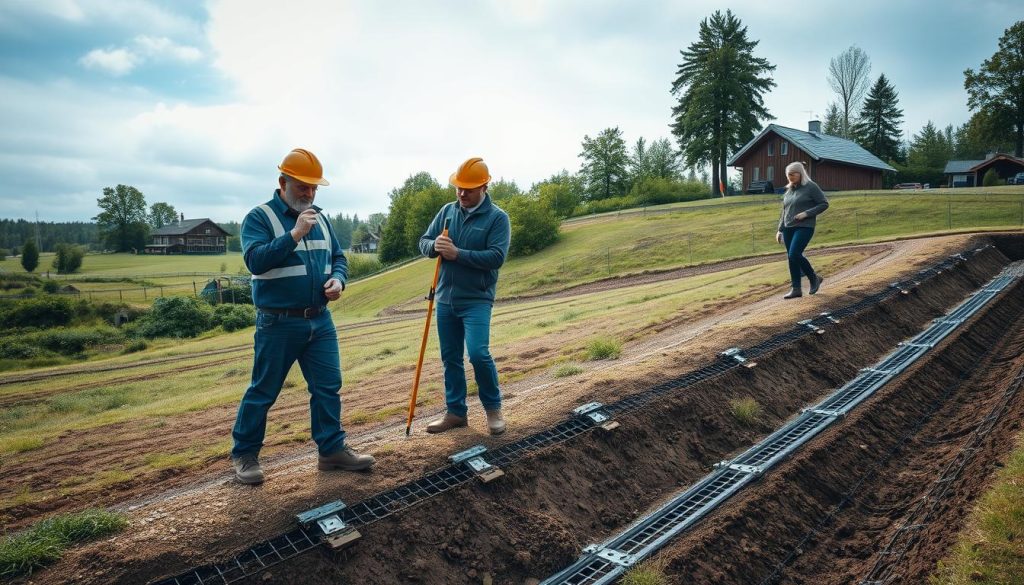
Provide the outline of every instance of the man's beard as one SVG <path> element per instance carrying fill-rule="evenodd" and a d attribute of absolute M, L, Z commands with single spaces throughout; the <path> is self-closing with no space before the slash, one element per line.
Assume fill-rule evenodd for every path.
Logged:
<path fill-rule="evenodd" d="M 286 190 L 284 193 L 284 198 L 289 207 L 300 213 L 308 209 L 312 206 L 312 202 L 305 200 L 301 200 L 290 193 Z"/>

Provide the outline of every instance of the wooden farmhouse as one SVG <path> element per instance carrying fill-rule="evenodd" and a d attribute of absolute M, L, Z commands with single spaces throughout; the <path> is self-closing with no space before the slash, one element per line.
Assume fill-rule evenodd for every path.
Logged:
<path fill-rule="evenodd" d="M 770 124 L 726 162 L 742 172 L 742 184 L 745 190 L 754 182 L 771 181 L 775 188 L 781 188 L 788 182 L 785 173 L 785 167 L 791 162 L 804 162 L 811 179 L 826 191 L 883 189 L 883 172 L 896 172 L 894 168 L 852 141 L 822 133 L 820 121 L 811 121 L 807 132 L 774 124 Z"/>
<path fill-rule="evenodd" d="M 230 234 L 208 218 L 201 218 L 186 220 L 183 215 L 174 222 L 154 230 L 150 234 L 150 244 L 145 247 L 145 253 L 150 254 L 227 254 L 227 238 Z"/>

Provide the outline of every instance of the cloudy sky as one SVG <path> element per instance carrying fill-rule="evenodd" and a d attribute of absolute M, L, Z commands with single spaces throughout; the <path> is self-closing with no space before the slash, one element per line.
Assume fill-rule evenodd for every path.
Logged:
<path fill-rule="evenodd" d="M 494 176 L 516 181 L 523 189 L 563 169 L 578 171 L 581 138 L 618 125 L 628 142 L 669 137 L 670 87 L 683 49 L 696 39 L 699 22 L 718 9 L 731 8 L 760 43 L 755 52 L 777 66 L 767 105 L 779 124 L 804 129 L 809 117 L 821 117 L 832 96 L 825 78 L 829 60 L 853 44 L 865 50 L 872 62 L 872 78 L 884 72 L 898 90 L 910 135 L 930 120 L 941 126 L 968 120 L 962 72 L 994 54 L 1001 33 L 1020 15 L 1020 0 L 844 0 L 790 1 L 736 0 L 728 5 L 704 0 L 390 0 L 384 1 L 268 0 L 2 0 L 0 8 L 0 217 L 55 221 L 90 221 L 103 188 L 125 183 L 139 188 L 149 203 L 168 202 L 187 216 L 239 221 L 250 207 L 270 197 L 282 156 L 295 146 L 310 149 L 320 157 L 332 186 L 321 189 L 317 200 L 327 211 L 366 214 L 388 210 L 388 192 L 416 172 L 426 171 L 443 182 L 465 157 L 484 156 Z"/>

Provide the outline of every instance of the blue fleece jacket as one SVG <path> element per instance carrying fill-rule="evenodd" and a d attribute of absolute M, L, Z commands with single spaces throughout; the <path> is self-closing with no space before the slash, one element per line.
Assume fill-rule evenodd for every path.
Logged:
<path fill-rule="evenodd" d="M 511 228 L 508 215 L 491 201 L 489 194 L 485 196 L 479 207 L 469 214 L 456 201 L 446 204 L 435 217 L 419 241 L 419 247 L 422 254 L 433 259 L 439 255 L 434 249 L 434 241 L 443 232 L 445 220 L 449 220 L 449 236 L 460 251 L 455 261 L 442 261 L 435 299 L 440 303 L 459 305 L 478 303 L 493 303 L 495 297 L 499 268 L 503 265 L 509 249 Z"/>
<path fill-rule="evenodd" d="M 252 293 L 254 303 L 257 307 L 272 308 L 301 308 L 326 306 L 328 302 L 322 286 L 331 278 L 336 278 L 345 286 L 348 273 L 347 260 L 326 217 L 314 206 L 318 213 L 317 222 L 300 242 L 296 243 L 290 233 L 296 222 L 298 214 L 281 199 L 280 190 L 275 190 L 274 197 L 269 201 L 251 210 L 243 220 L 241 228 L 241 239 L 244 262 L 253 276 Z"/>

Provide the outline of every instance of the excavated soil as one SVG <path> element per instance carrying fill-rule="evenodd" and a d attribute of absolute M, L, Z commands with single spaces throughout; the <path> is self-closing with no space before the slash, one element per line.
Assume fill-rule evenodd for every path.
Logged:
<path fill-rule="evenodd" d="M 694 385 L 620 418 L 621 428 L 610 433 L 594 432 L 520 460 L 492 484 L 466 484 L 421 505 L 364 527 L 359 544 L 343 553 L 310 552 L 253 577 L 250 583 L 522 583 L 544 578 L 575 560 L 585 545 L 604 540 L 671 495 L 706 474 L 712 464 L 739 452 L 855 375 L 962 300 L 1012 260 L 1024 256 L 1024 237 L 1010 235 L 937 242 L 930 254 L 920 247 L 904 252 L 903 265 L 887 268 L 870 281 L 831 279 L 834 293 L 809 299 L 801 306 L 766 301 L 718 318 L 715 339 L 675 338 L 667 330 L 633 361 L 613 366 L 576 388 L 546 395 L 539 405 L 523 399 L 521 411 L 512 408 L 511 422 L 533 421 L 497 441 L 474 427 L 439 437 L 419 436 L 392 449 L 382 437 L 396 430 L 387 426 L 359 438 L 380 460 L 373 474 L 315 474 L 306 463 L 276 470 L 265 486 L 255 489 L 221 481 L 139 508 L 127 533 L 75 549 L 57 566 L 22 581 L 38 583 L 147 583 L 230 555 L 292 527 L 294 514 L 337 497 L 351 504 L 444 465 L 444 456 L 476 443 L 499 446 L 537 430 L 536 424 L 561 420 L 570 407 L 592 400 L 607 402 L 681 375 L 729 344 L 750 345 L 820 310 L 841 307 L 937 261 L 944 254 L 990 242 L 998 244 L 951 270 L 944 271 L 908 295 L 900 295 L 829 328 L 825 335 L 810 335 L 759 359 L 757 369 L 743 369 Z M 675 581 L 747 583 L 770 571 L 862 472 L 940 388 L 957 385 L 944 423 L 922 429 L 923 437 L 938 437 L 955 423 L 968 427 L 1019 363 L 1024 335 L 1016 325 L 1024 308 L 1019 285 L 967 328 L 960 330 L 920 364 L 802 452 L 743 493 L 662 554 Z M 784 581 L 846 583 L 853 572 L 835 566 L 839 557 L 861 567 L 872 560 L 853 553 L 883 539 L 886 529 L 877 514 L 843 521 L 848 530 L 824 532 L 851 540 L 843 557 L 823 537 L 821 546 L 806 550 L 787 570 Z M 1001 423 L 970 477 L 976 487 L 955 490 L 948 517 L 956 521 L 985 484 L 988 471 L 1008 448 L 1016 426 Z M 878 485 L 865 491 L 882 502 L 903 501 L 887 492 L 913 483 L 896 472 L 937 466 L 943 455 L 937 451 L 927 460 L 906 460 L 878 474 Z M 730 413 L 730 399 L 754 397 L 764 410 L 755 426 L 742 426 Z M 937 536 L 921 567 L 928 566 L 946 545 Z M 1020 398 L 1004 421 L 1018 420 L 1024 403 Z M 972 383 L 971 372 L 991 376 Z M 932 440 L 938 448 L 953 449 L 955 445 Z"/>

